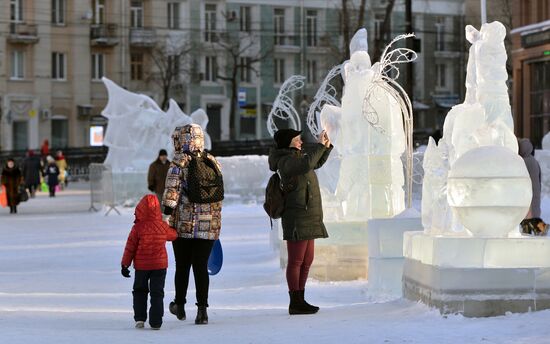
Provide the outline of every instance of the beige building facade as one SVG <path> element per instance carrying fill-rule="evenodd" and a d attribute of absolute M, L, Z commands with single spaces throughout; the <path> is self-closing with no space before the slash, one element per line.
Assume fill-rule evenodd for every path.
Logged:
<path fill-rule="evenodd" d="M 0 32 L 7 33 L 0 35 L 0 150 L 38 149 L 46 138 L 52 148 L 78 147 L 89 146 L 89 126 L 106 124 L 100 113 L 107 100 L 107 95 L 100 77 L 106 76 L 126 88 L 147 93 L 153 88 L 146 76 L 147 51 L 155 44 L 159 30 L 153 28 L 167 27 L 167 2 L 151 1 L 95 0 L 52 0 L 44 1 L 22 0 L 0 0 Z"/>

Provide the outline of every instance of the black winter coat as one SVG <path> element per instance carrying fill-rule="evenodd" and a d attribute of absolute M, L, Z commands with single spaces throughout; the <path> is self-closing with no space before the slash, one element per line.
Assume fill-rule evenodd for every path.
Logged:
<path fill-rule="evenodd" d="M 7 195 L 8 203 L 9 206 L 16 206 L 20 203 L 19 192 L 19 187 L 23 181 L 22 175 L 20 170 L 17 166 L 11 169 L 6 166 L 2 169 L 1 179 L 1 184 L 5 186 Z"/>
<path fill-rule="evenodd" d="M 327 238 L 328 234 L 323 222 L 322 202 L 319 184 L 315 170 L 321 167 L 327 160 L 333 147 L 327 148 L 321 144 L 316 144 L 308 154 L 293 148 L 286 148 L 280 149 L 272 148 L 269 155 L 269 162 L 270 170 L 280 172 L 283 184 L 290 182 L 297 187 L 285 196 L 285 208 L 282 215 L 283 239 L 294 241 Z"/>
<path fill-rule="evenodd" d="M 51 163 L 49 163 L 46 167 L 44 172 L 45 180 L 49 187 L 55 187 L 59 182 L 59 176 L 60 172 L 55 162 Z"/>
<path fill-rule="evenodd" d="M 36 185 L 40 184 L 41 161 L 39 156 L 28 156 L 24 161 L 22 165 L 22 171 L 26 186 Z"/>

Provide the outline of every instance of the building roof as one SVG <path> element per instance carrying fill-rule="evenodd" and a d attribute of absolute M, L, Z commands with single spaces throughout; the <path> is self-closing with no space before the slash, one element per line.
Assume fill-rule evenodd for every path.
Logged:
<path fill-rule="evenodd" d="M 518 34 L 524 35 L 535 32 L 542 31 L 543 31 L 550 28 L 550 20 L 546 20 L 541 22 L 524 26 L 516 28 L 510 31 L 511 34 L 515 34 L 520 33 Z"/>

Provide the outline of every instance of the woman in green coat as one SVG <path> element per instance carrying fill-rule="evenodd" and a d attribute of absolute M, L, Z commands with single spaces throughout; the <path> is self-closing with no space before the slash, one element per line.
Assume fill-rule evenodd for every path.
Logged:
<path fill-rule="evenodd" d="M 318 179 L 314 170 L 320 168 L 326 162 L 333 147 L 326 133 L 322 131 L 317 144 L 307 153 L 302 151 L 301 131 L 290 129 L 281 129 L 273 135 L 277 146 L 272 148 L 269 155 L 269 163 L 271 171 L 278 171 L 281 177 L 282 184 L 286 185 L 285 190 L 290 190 L 285 196 L 285 207 L 282 215 L 283 239 L 287 241 L 288 255 L 288 262 L 286 274 L 290 297 L 289 314 L 315 314 L 320 308 L 309 304 L 304 300 L 305 287 L 310 267 L 314 258 L 314 240 L 318 238 L 327 238 L 328 234 L 323 222 L 322 202 Z"/>

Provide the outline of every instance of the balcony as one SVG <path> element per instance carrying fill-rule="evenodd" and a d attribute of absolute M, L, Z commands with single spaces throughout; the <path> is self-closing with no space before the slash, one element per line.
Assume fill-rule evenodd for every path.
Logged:
<path fill-rule="evenodd" d="M 297 40 L 295 35 L 287 34 L 276 34 L 273 36 L 274 42 L 274 48 L 276 53 L 299 53 L 301 49 L 299 40 Z"/>
<path fill-rule="evenodd" d="M 156 38 L 156 33 L 154 29 L 150 28 L 130 28 L 130 45 L 133 47 L 151 48 L 151 47 L 155 46 L 157 37 Z"/>
<path fill-rule="evenodd" d="M 95 46 L 101 46 L 110 47 L 115 46 L 120 42 L 117 35 L 117 31 L 118 27 L 117 24 L 100 24 L 98 25 L 92 25 L 90 28 L 90 45 Z"/>
<path fill-rule="evenodd" d="M 36 44 L 39 40 L 37 32 L 37 25 L 33 24 L 17 23 L 10 23 L 10 32 L 7 38 L 8 42 L 12 43 L 21 44 Z"/>
<path fill-rule="evenodd" d="M 436 45 L 434 53 L 434 58 L 445 59 L 455 59 L 461 57 L 462 53 L 461 54 L 458 42 L 454 41 L 447 41 L 443 42 L 436 42 Z"/>

